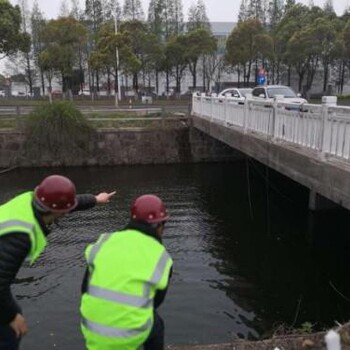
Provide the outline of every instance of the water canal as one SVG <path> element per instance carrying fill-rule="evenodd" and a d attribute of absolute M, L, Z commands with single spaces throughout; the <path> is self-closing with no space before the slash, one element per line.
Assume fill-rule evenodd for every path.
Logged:
<path fill-rule="evenodd" d="M 74 179 L 80 193 L 95 193 L 117 189 L 119 195 L 108 205 L 71 215 L 60 222 L 60 228 L 52 232 L 48 249 L 33 268 L 23 267 L 13 290 L 22 305 L 30 327 L 30 334 L 23 340 L 23 348 L 40 350 L 57 349 L 84 349 L 80 334 L 78 309 L 81 281 L 84 270 L 83 252 L 86 245 L 97 239 L 99 233 L 117 230 L 127 222 L 129 202 L 142 193 L 157 193 L 167 204 L 172 217 L 166 227 L 165 243 L 175 262 L 173 280 L 165 303 L 160 311 L 166 322 L 166 339 L 168 344 L 203 344 L 228 342 L 237 338 L 254 339 L 271 335 L 281 323 L 288 327 L 299 327 L 305 322 L 311 322 L 317 329 L 350 319 L 349 247 L 349 214 L 343 210 L 310 216 L 307 210 L 308 193 L 305 188 L 280 176 L 256 163 L 243 161 L 229 164 L 174 165 L 160 166 L 130 166 L 107 168 L 83 168 L 56 170 Z M 52 169 L 28 169 L 9 172 L 0 176 L 0 203 L 22 191 L 32 189 L 45 175 L 53 173 Z"/>

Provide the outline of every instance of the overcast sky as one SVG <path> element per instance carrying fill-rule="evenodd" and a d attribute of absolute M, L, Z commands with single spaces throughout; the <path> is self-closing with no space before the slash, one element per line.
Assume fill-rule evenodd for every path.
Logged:
<path fill-rule="evenodd" d="M 236 22 L 241 0 L 204 0 L 207 8 L 207 13 L 210 20 L 213 21 Z M 60 6 L 62 0 L 37 0 L 42 11 L 48 18 L 55 18 L 59 12 Z M 350 0 L 333 0 L 335 10 L 339 15 L 343 13 L 344 9 L 348 7 L 350 3 Z M 188 8 L 195 0 L 182 0 L 184 8 L 184 13 L 187 17 Z M 147 13 L 149 0 L 140 0 L 143 4 L 144 12 Z M 314 4 L 323 7 L 325 0 L 314 0 Z M 299 0 L 300 3 L 308 4 L 310 0 Z M 27 0 L 30 8 L 32 8 L 33 0 Z M 10 0 L 12 4 L 17 4 L 18 0 Z M 83 7 L 85 3 L 85 0 L 79 0 Z M 124 0 L 123 0 L 118 0 L 122 5 Z M 65 1 L 70 5 L 70 0 Z"/>

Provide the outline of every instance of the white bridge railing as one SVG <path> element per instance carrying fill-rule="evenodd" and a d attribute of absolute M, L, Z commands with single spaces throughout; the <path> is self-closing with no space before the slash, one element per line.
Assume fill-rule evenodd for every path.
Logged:
<path fill-rule="evenodd" d="M 265 135 L 272 141 L 279 140 L 288 142 L 321 152 L 319 154 L 336 156 L 346 160 L 350 160 L 350 107 L 343 107 L 327 104 L 327 98 L 324 98 L 325 103 L 321 105 L 308 104 L 298 105 L 286 103 L 278 100 L 278 99 L 273 102 L 267 101 L 258 101 L 248 98 L 243 102 L 239 101 L 233 97 L 225 97 L 225 98 L 201 96 L 193 95 L 192 113 L 197 116 L 221 123 L 229 127 L 241 128 L 243 133 L 253 132 Z"/>

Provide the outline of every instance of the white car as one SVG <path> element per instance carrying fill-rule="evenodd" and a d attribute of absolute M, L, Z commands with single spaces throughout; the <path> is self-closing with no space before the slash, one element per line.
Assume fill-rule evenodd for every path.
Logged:
<path fill-rule="evenodd" d="M 6 95 L 4 90 L 0 90 L 0 97 L 6 97 Z"/>
<path fill-rule="evenodd" d="M 82 89 L 84 90 L 80 90 L 78 94 L 80 96 L 90 96 L 91 94 L 89 89 Z"/>
<path fill-rule="evenodd" d="M 224 97 L 227 95 L 225 94 L 229 94 L 233 97 L 235 97 L 240 98 L 244 100 L 247 94 L 251 94 L 253 89 L 247 88 L 227 88 L 229 89 L 222 90 L 218 95 L 218 97 Z"/>
<path fill-rule="evenodd" d="M 301 97 L 294 92 L 289 86 L 277 85 L 269 85 L 265 86 L 258 86 L 253 89 L 252 92 L 253 99 L 257 100 L 266 101 L 273 101 L 278 94 L 280 97 L 279 101 L 284 102 L 295 104 L 303 104 L 308 102 L 307 100 Z"/>
<path fill-rule="evenodd" d="M 229 94 L 240 102 L 244 102 L 247 94 L 251 94 L 252 93 L 252 89 L 250 88 L 227 88 L 219 93 L 218 96 L 218 97 L 223 98 L 227 95 Z"/>

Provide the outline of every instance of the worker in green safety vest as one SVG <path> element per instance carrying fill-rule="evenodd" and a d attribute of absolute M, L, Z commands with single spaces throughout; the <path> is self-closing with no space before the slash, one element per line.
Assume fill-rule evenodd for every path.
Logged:
<path fill-rule="evenodd" d="M 90 194 L 76 195 L 75 187 L 71 180 L 66 177 L 58 175 L 52 175 L 47 177 L 35 188 L 34 192 L 27 192 L 20 194 L 4 204 L 0 205 L 0 350 L 17 350 L 22 336 L 29 331 L 21 310 L 11 292 L 11 285 L 26 257 L 32 265 L 44 250 L 47 244 L 47 236 L 50 232 L 49 225 L 73 210 L 83 210 L 91 208 L 100 203 L 107 203 L 115 193 L 101 193 L 95 196 Z"/>
<path fill-rule="evenodd" d="M 155 310 L 164 301 L 172 269 L 173 262 L 162 242 L 162 237 L 165 223 L 169 217 L 166 209 L 160 198 L 154 195 L 149 194 L 138 197 L 132 204 L 130 222 L 123 230 L 109 234 L 103 234 L 96 243 L 88 246 L 85 255 L 88 267 L 82 284 L 81 314 L 82 318 L 81 327 L 86 344 L 87 350 L 136 350 L 143 346 L 145 350 L 162 350 L 164 346 L 164 322 Z"/>

